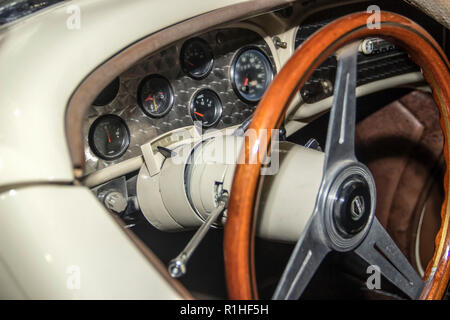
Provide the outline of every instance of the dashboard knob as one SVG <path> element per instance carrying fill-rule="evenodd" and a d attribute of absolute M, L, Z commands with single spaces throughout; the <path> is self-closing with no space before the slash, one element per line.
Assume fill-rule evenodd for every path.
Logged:
<path fill-rule="evenodd" d="M 365 39 L 361 44 L 361 51 L 366 55 L 371 55 L 374 51 L 374 40 L 372 39 Z"/>
<path fill-rule="evenodd" d="M 124 212 L 127 206 L 128 202 L 126 198 L 119 192 L 115 191 L 111 191 L 105 196 L 104 201 L 106 208 L 116 213 L 120 213 Z"/>

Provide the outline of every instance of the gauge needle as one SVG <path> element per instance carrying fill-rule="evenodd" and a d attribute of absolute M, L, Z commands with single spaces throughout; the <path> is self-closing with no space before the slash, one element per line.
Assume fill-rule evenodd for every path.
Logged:
<path fill-rule="evenodd" d="M 111 143 L 111 140 L 109 131 L 107 127 L 105 125 L 104 129 L 105 127 L 105 131 L 107 135 L 108 141 L 108 143 Z"/>
<path fill-rule="evenodd" d="M 247 77 L 244 82 L 244 86 L 247 86 L 249 81 L 249 80 Z"/>
<path fill-rule="evenodd" d="M 188 60 L 186 59 L 183 60 L 190 65 L 192 68 L 194 65 L 194 64 Z"/>
<path fill-rule="evenodd" d="M 198 112 L 194 112 L 195 114 L 201 117 L 204 117 L 204 114 Z"/>
<path fill-rule="evenodd" d="M 156 103 L 155 100 L 152 95 L 149 95 L 145 100 L 145 102 L 150 101 L 152 101 L 155 108 L 155 111 L 158 111 L 158 108 Z"/>

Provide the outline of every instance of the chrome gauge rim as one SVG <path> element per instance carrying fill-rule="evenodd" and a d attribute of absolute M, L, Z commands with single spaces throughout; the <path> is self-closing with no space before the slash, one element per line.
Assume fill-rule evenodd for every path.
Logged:
<path fill-rule="evenodd" d="M 186 41 L 183 45 L 180 52 L 180 64 L 184 72 L 190 77 L 197 80 L 203 79 L 209 75 L 212 70 L 214 62 L 214 58 L 213 54 L 212 49 L 208 43 L 204 40 L 200 38 L 193 38 Z M 205 58 L 208 60 L 199 64 L 198 68 L 203 66 L 202 70 L 198 73 L 191 70 L 191 68 L 195 67 L 195 63 L 191 62 L 187 57 L 187 54 L 190 47 L 189 46 L 197 45 L 199 49 L 203 50 L 203 54 L 207 56 Z"/>
<path fill-rule="evenodd" d="M 232 62 L 230 70 L 230 80 L 234 91 L 239 98 L 245 102 L 250 103 L 256 103 L 260 101 L 264 93 L 273 79 L 274 75 L 274 69 L 272 64 L 270 60 L 265 52 L 259 48 L 255 46 L 246 46 L 248 47 L 241 48 L 235 55 Z M 240 90 L 241 84 L 237 84 L 237 78 L 239 74 L 237 67 L 239 60 L 243 55 L 250 52 L 254 54 L 260 58 L 264 66 L 267 76 L 265 80 L 264 87 L 260 94 L 257 95 L 256 98 L 252 98 L 251 96 L 244 93 Z M 257 79 L 253 79 L 252 81 L 257 81 Z"/>
<path fill-rule="evenodd" d="M 116 115 L 112 114 L 108 114 L 99 117 L 93 122 L 89 130 L 88 141 L 89 139 L 89 146 L 93 153 L 98 157 L 105 160 L 110 161 L 120 158 L 124 154 L 128 148 L 130 143 L 130 132 L 128 127 L 125 121 L 120 117 Z M 120 144 L 117 148 L 117 151 L 111 151 L 110 153 L 100 150 L 101 148 L 97 145 L 95 136 L 100 125 L 104 122 L 109 120 L 110 121 L 114 121 L 122 131 L 124 135 L 121 139 Z M 114 136 L 113 128 L 110 128 L 110 132 L 106 132 L 105 138 L 109 139 L 109 143 L 111 143 Z"/>
<path fill-rule="evenodd" d="M 153 74 L 144 78 L 140 83 L 138 88 L 137 95 L 137 100 L 140 107 L 143 112 L 148 116 L 154 118 L 160 118 L 166 115 L 171 110 L 174 103 L 174 92 L 171 84 L 166 78 L 162 76 L 157 74 Z M 163 107 L 165 108 L 163 112 L 158 113 L 150 111 L 145 105 L 145 101 L 142 101 L 142 95 L 145 85 L 151 81 L 161 81 L 160 85 L 164 85 L 167 92 L 167 106 Z"/>
<path fill-rule="evenodd" d="M 223 110 L 223 106 L 220 98 L 218 94 L 214 91 L 210 89 L 206 88 L 202 88 L 202 89 L 197 90 L 193 95 L 190 101 L 189 106 L 189 110 L 191 117 L 194 122 L 198 121 L 202 122 L 202 127 L 206 128 L 211 127 L 215 125 L 220 121 L 222 114 Z M 214 120 L 210 122 L 206 123 L 198 119 L 196 115 L 195 105 L 194 105 L 196 100 L 202 93 L 211 94 L 215 98 L 217 103 L 214 108 L 215 108 Z"/>

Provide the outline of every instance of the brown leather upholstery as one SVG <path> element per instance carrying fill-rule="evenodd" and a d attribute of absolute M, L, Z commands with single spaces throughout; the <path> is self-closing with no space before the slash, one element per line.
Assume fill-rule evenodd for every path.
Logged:
<path fill-rule="evenodd" d="M 417 7 L 424 12 L 434 19 L 448 28 L 450 28 L 450 1 L 446 0 L 404 0 L 407 2 Z"/>
<path fill-rule="evenodd" d="M 440 222 L 440 210 L 443 198 L 442 185 L 443 173 L 439 170 L 442 166 L 443 137 L 439 120 L 439 112 L 430 94 L 415 91 L 392 103 L 360 122 L 357 127 L 356 140 L 359 158 L 368 165 L 376 181 L 377 193 L 377 204 L 376 215 L 411 262 L 415 265 L 414 242 L 420 215 L 426 204 L 423 226 L 421 249 L 422 264 L 425 265 L 431 257 L 434 249 L 434 238 L 439 228 Z"/>

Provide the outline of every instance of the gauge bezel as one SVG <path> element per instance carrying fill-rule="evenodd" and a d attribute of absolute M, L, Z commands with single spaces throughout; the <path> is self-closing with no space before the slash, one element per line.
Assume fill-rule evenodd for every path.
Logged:
<path fill-rule="evenodd" d="M 90 126 L 88 136 L 88 143 L 91 150 L 97 157 L 104 160 L 109 161 L 115 160 L 123 156 L 127 151 L 130 144 L 130 132 L 129 128 L 124 119 L 117 115 L 113 114 L 106 114 L 100 116 L 94 120 Z M 94 133 L 97 126 L 106 118 L 112 118 L 117 120 L 125 127 L 126 131 L 126 138 L 122 144 L 120 152 L 112 156 L 106 155 L 99 151 L 96 147 L 94 141 Z"/>
<path fill-rule="evenodd" d="M 207 77 L 211 72 L 213 68 L 214 62 L 214 58 L 213 51 L 209 43 L 205 40 L 199 37 L 195 37 L 190 39 L 189 39 L 184 42 L 180 50 L 179 61 L 180 59 L 180 65 L 182 69 L 185 74 L 193 79 L 197 80 L 201 80 Z M 209 60 L 208 65 L 206 71 L 204 72 L 200 75 L 195 75 L 193 74 L 186 68 L 185 63 L 183 58 L 186 50 L 187 46 L 193 42 L 197 42 L 202 43 L 207 50 L 207 53 L 209 53 L 211 57 L 210 62 Z"/>
<path fill-rule="evenodd" d="M 172 86 L 169 80 L 163 76 L 159 74 L 152 74 L 143 78 L 140 82 L 138 86 L 137 95 L 137 101 L 140 108 L 144 114 L 152 118 L 161 118 L 168 114 L 172 108 L 174 103 L 174 91 Z M 169 97 L 169 105 L 166 110 L 162 113 L 154 114 L 146 109 L 143 104 L 141 96 L 142 91 L 144 86 L 146 82 L 151 80 L 154 79 L 159 79 L 165 81 L 167 84 L 170 92 Z"/>
<path fill-rule="evenodd" d="M 246 51 L 253 50 L 257 51 L 263 55 L 265 59 L 267 59 L 268 64 L 270 71 L 270 75 L 269 86 L 272 81 L 275 75 L 275 69 L 271 60 L 264 50 L 259 47 L 254 45 L 246 46 L 241 48 L 237 51 L 233 57 L 230 69 L 230 81 L 233 89 L 237 96 L 243 101 L 249 104 L 256 104 L 262 99 L 254 100 L 250 100 L 244 97 L 241 93 L 236 84 L 234 80 L 236 63 L 240 56 Z"/>
<path fill-rule="evenodd" d="M 201 88 L 197 90 L 196 90 L 192 96 L 189 103 L 189 112 L 193 121 L 199 121 L 195 118 L 194 111 L 194 107 L 193 105 L 195 100 L 199 94 L 205 91 L 208 91 L 214 94 L 217 98 L 219 102 L 219 107 L 217 111 L 217 115 L 215 120 L 211 123 L 206 125 L 202 123 L 202 127 L 204 128 L 208 128 L 214 126 L 219 122 L 222 117 L 223 111 L 223 104 L 221 99 L 217 92 L 209 88 Z"/>

